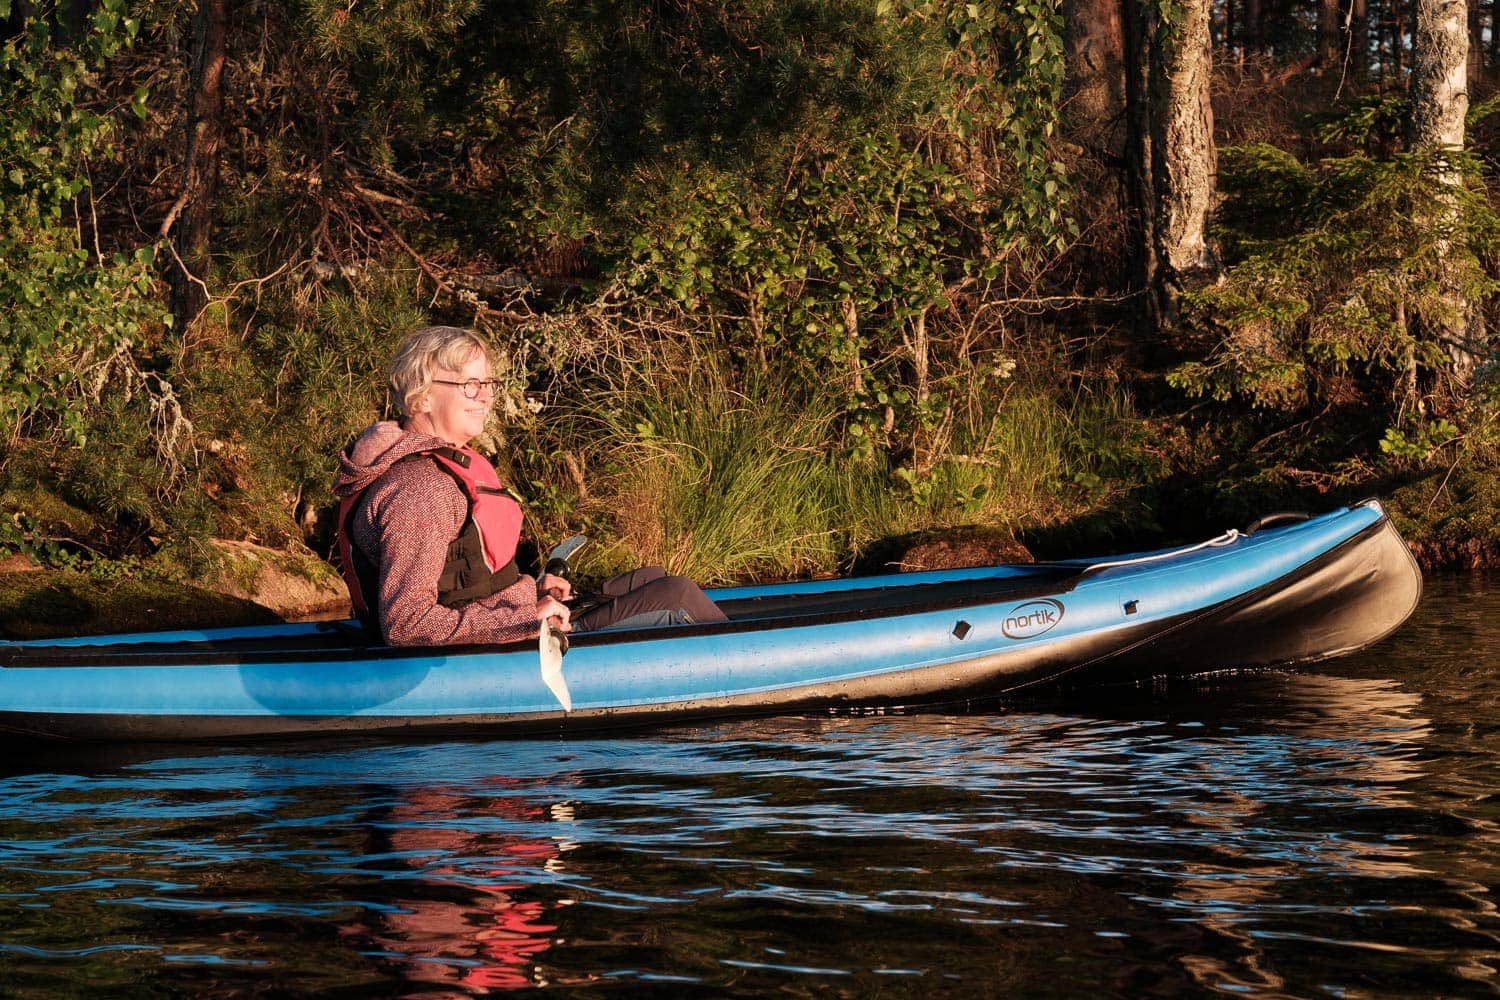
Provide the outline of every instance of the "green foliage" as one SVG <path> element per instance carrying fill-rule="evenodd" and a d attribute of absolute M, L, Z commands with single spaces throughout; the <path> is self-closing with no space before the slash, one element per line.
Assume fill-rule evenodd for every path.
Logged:
<path fill-rule="evenodd" d="M 1373 152 L 1395 147 L 1402 133 L 1409 105 L 1405 96 L 1374 95 L 1354 99 L 1344 106 L 1313 116 L 1311 120 L 1314 135 L 1320 142 L 1332 144 L 1341 143 L 1367 148 Z"/>
<path fill-rule="evenodd" d="M 319 98 L 329 105 L 323 112 L 354 144 L 349 151 L 355 160 L 389 168 L 399 157 L 393 141 L 400 137 L 419 142 L 436 134 L 444 122 L 431 120 L 431 95 L 435 88 L 451 85 L 460 74 L 454 49 L 466 36 L 487 39 L 490 35 L 470 29 L 483 5 L 482 0 L 403 0 L 355 7 L 341 0 L 306 0 L 285 26 L 295 42 L 305 44 L 326 68 L 333 70 Z M 314 138 L 294 135 L 292 141 Z"/>
<path fill-rule="evenodd" d="M 885 451 L 906 465 L 902 476 L 915 490 L 929 490 L 925 473 L 946 435 L 962 380 L 991 369 L 990 350 L 974 355 L 974 330 L 954 336 L 955 298 L 1040 269 L 1078 230 L 1065 211 L 1068 194 L 1063 168 L 1051 149 L 1063 72 L 1060 13 L 1054 3 L 975 4 L 927 2 L 879 5 L 876 12 L 896 25 L 941 28 L 945 90 L 920 119 L 923 135 L 888 128 L 850 141 L 835 152 L 807 152 L 781 165 L 774 188 L 750 183 L 708 166 L 694 171 L 687 191 L 643 220 L 631 243 L 625 286 L 650 310 L 707 318 L 724 348 L 752 359 L 751 365 L 823 383 L 838 403 L 846 446 L 868 458 Z"/>
<path fill-rule="evenodd" d="M 580 524 L 602 542 L 583 569 L 594 576 L 639 563 L 658 563 L 701 579 L 725 581 L 829 572 L 876 539 L 920 529 L 976 524 L 1030 526 L 1108 497 L 1111 482 L 1158 475 L 1163 471 L 1127 394 L 1116 388 L 1086 388 L 1073 395 L 1051 388 L 1049 378 L 1023 385 L 1012 379 L 1008 365 L 991 378 L 971 377 L 945 425 L 943 442 L 924 466 L 894 463 L 885 452 L 850 452 L 844 445 L 842 402 L 835 387 L 824 382 L 732 369 L 718 355 L 687 348 L 636 359 L 581 389 L 562 390 L 531 445 L 524 448 L 514 477 L 531 497 L 544 496 L 543 517 L 562 516 L 562 523 L 543 525 L 542 535 L 554 535 Z"/>
<path fill-rule="evenodd" d="M 737 0 L 715 5 L 415 0 L 370 4 L 245 4 L 232 19 L 223 172 L 217 203 L 210 311 L 189 342 L 153 341 L 149 250 L 114 265 L 79 251 L 73 226 L 33 223 L 28 240 L 49 226 L 68 265 L 100 282 L 122 264 L 108 298 L 30 316 L 27 327 L 84 344 L 118 364 L 86 407 L 35 401 L 24 434 L 84 414 L 69 433 L 108 451 L 91 463 L 68 456 L 51 467 L 61 489 L 148 545 L 181 546 L 208 534 L 293 545 L 324 505 L 333 452 L 379 412 L 383 366 L 405 332 L 432 319 L 490 327 L 505 308 L 499 339 L 514 355 L 504 441 L 543 519 L 578 522 L 607 518 L 595 483 L 585 498 L 563 460 L 586 456 L 630 497 L 675 496 L 677 548 L 641 552 L 726 575 L 828 569 L 838 553 L 910 518 L 933 523 L 994 516 L 1087 493 L 1099 485 L 1075 413 L 1043 384 L 1063 367 L 1026 350 L 991 297 L 1036 282 L 1072 238 L 1068 183 L 1053 143 L 1063 76 L 1060 7 L 1051 0 L 979 5 L 947 0 Z M 556 401 L 575 391 L 590 402 L 591 424 L 554 405 L 566 433 L 535 429 L 520 394 L 529 379 Z M 183 17 L 162 4 L 146 38 L 180 84 Z M 453 286 L 508 270 L 518 291 L 493 311 Z M 181 149 L 161 147 L 130 166 L 137 176 L 172 176 Z M 719 374 L 693 376 L 670 359 L 686 340 Z M 54 222 L 88 215 L 81 187 L 59 192 Z M 620 374 L 637 357 L 658 358 L 658 388 Z M 55 354 L 56 371 L 101 373 L 94 356 Z M 665 456 L 661 483 L 634 477 L 644 455 Z M 99 112 L 90 156 L 107 150 L 107 116 Z M 748 535 L 723 512 L 755 510 Z M 1016 391 L 1017 357 L 1028 357 L 1026 391 Z M 153 117 L 156 137 L 179 127 Z M 710 481 L 712 504 L 691 491 Z M 592 408 L 609 398 L 619 418 Z"/>
<path fill-rule="evenodd" d="M 1016 366 L 986 329 L 958 325 L 956 297 L 1037 273 L 1076 231 L 1066 213 L 1067 181 L 1052 146 L 1063 73 L 1060 12 L 1054 2 L 984 5 L 951 2 L 786 4 L 764 0 L 675 9 L 652 4 L 432 3 L 373 9 L 315 5 L 309 29 L 321 53 L 348 69 L 360 115 L 405 138 L 367 154 L 374 163 L 393 162 L 407 177 L 463 158 L 471 174 L 452 174 L 424 204 L 446 214 L 424 230 L 424 247 L 445 255 L 474 240 L 524 263 L 546 261 L 549 247 L 576 243 L 601 272 L 599 300 L 584 300 L 556 322 L 597 329 L 626 324 L 641 332 L 631 353 L 692 337 L 705 352 L 743 359 L 730 384 L 817 384 L 824 415 L 817 444 L 862 468 L 879 469 L 877 496 L 915 500 L 923 510 L 987 509 L 993 469 L 943 463 L 971 399 L 1000 391 Z M 560 485 L 555 451 L 520 436 L 520 458 L 543 516 L 587 518 Z M 647 414 L 623 427 L 634 438 L 649 439 L 669 424 Z M 286 412 L 325 412 L 283 385 L 276 394 Z M 945 497 L 940 476 L 964 477 L 958 502 Z M 430 58 L 411 60 L 410 48 L 438 45 L 445 36 L 451 44 Z M 308 359 L 308 347 L 276 333 L 290 357 Z M 431 8 L 442 14 L 407 25 L 410 13 Z M 299 464 L 303 448 L 293 441 L 280 451 Z M 269 432 L 245 427 L 247 443 Z M 547 379 L 588 378 L 546 370 Z M 386 76 L 411 61 L 417 71 Z"/>
<path fill-rule="evenodd" d="M 1010 179 L 1004 200 L 984 222 L 992 256 L 981 264 L 986 280 L 999 276 L 1000 255 L 1009 250 L 1062 251 L 1079 230 L 1066 212 L 1070 189 L 1066 171 L 1053 146 L 1067 68 L 1063 41 L 1062 6 L 1055 0 L 1014 0 L 983 4 L 938 0 L 908 0 L 909 16 L 943 23 L 952 50 L 947 63 L 949 98 L 937 107 L 958 141 L 973 150 L 993 146 L 1002 154 L 1001 176 Z M 993 186 L 1000 178 L 981 174 L 981 187 Z"/>
<path fill-rule="evenodd" d="M 1448 420 L 1439 418 L 1406 431 L 1388 428 L 1379 445 L 1381 451 L 1395 458 L 1420 465 L 1431 459 L 1434 454 L 1460 437 L 1459 429 Z"/>
<path fill-rule="evenodd" d="M 1404 94 L 1392 95 L 1375 94 L 1356 98 L 1336 108 L 1310 116 L 1309 120 L 1315 138 L 1321 143 L 1350 145 L 1366 149 L 1373 154 L 1394 149 L 1400 144 L 1411 103 Z M 1471 131 L 1500 109 L 1500 93 L 1470 104 L 1465 115 L 1465 128 Z"/>
<path fill-rule="evenodd" d="M 1274 242 L 1312 210 L 1319 189 L 1316 175 L 1288 152 L 1266 144 L 1225 147 L 1219 151 L 1218 191 L 1223 200 L 1216 219 L 1221 254 L 1228 260 L 1239 261 L 1255 253 L 1268 241 Z"/>
<path fill-rule="evenodd" d="M 314 304 L 272 298 L 262 303 L 262 319 L 245 338 L 226 338 L 189 359 L 181 376 L 185 390 L 203 406 L 212 400 L 212 412 L 199 412 L 195 422 L 205 443 L 197 488 L 215 510 L 212 530 L 216 535 L 280 545 L 294 544 L 302 537 L 294 517 L 326 502 L 332 457 L 353 435 L 383 414 L 385 368 L 405 334 L 427 322 L 410 275 L 374 275 L 323 293 Z"/>
<path fill-rule="evenodd" d="M 16 512 L 0 517 L 0 556 L 23 555 L 44 566 L 67 569 L 77 569 L 88 561 L 76 548 L 66 544 L 66 540 L 49 536 L 33 517 L 23 512 Z"/>
<path fill-rule="evenodd" d="M 41 436 L 56 434 L 78 446 L 88 437 L 88 413 L 105 391 L 124 379 L 141 380 L 128 355 L 146 332 L 164 321 L 165 313 L 151 300 L 153 251 L 150 247 L 105 256 L 84 246 L 79 221 L 88 211 L 90 161 L 111 156 L 111 118 L 84 105 L 98 68 L 132 41 L 140 25 L 127 15 L 124 0 L 104 0 L 94 9 L 88 33 L 71 48 L 54 45 L 46 18 L 39 12 L 26 20 L 21 33 L 0 45 L 0 194 L 0 302 L 0 439 L 13 440 L 24 431 Z"/>
<path fill-rule="evenodd" d="M 953 215 L 962 209 L 968 187 L 940 165 L 932 165 L 892 140 L 867 139 L 833 161 L 808 165 L 773 203 L 740 196 L 721 176 L 707 178 L 672 226 L 654 240 L 639 235 L 627 286 L 664 308 L 678 306 L 692 313 L 721 317 L 719 329 L 731 346 L 776 367 L 832 384 L 855 415 L 854 434 L 869 437 L 887 406 L 900 408 L 902 423 L 919 418 L 915 388 L 901 384 L 896 359 L 908 351 L 914 329 L 931 312 L 948 308 L 947 274 L 959 266 Z"/>
<path fill-rule="evenodd" d="M 100 549 L 100 519 L 91 513 L 64 501 L 34 483 L 34 476 L 23 460 L 12 463 L 4 479 L 13 485 L 0 489 L 0 559 L 19 554 L 44 567 L 85 573 L 95 582 L 110 582 L 138 571 L 143 563 L 134 556 L 114 557 Z"/>
<path fill-rule="evenodd" d="M 1343 408 L 1384 415 L 1392 423 L 1429 405 L 1452 406 L 1452 398 L 1425 403 L 1414 394 L 1433 391 L 1452 362 L 1440 337 L 1462 321 L 1463 303 L 1484 301 L 1500 289 L 1488 266 L 1500 244 L 1500 221 L 1485 199 L 1476 163 L 1468 155 L 1398 154 L 1382 160 L 1360 155 L 1325 160 L 1306 170 L 1286 156 L 1258 148 L 1226 151 L 1220 165 L 1229 202 L 1219 216 L 1226 246 L 1234 251 L 1221 281 L 1186 297 L 1185 344 L 1202 356 L 1175 368 L 1168 381 L 1192 394 L 1302 412 Z M 1267 214 L 1260 209 L 1289 199 L 1294 210 Z"/>

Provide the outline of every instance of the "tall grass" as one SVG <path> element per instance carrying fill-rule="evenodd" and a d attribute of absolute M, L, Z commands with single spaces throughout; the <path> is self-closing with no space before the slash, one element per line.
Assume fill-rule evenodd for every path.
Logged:
<path fill-rule="evenodd" d="M 606 529 L 585 568 L 598 571 L 651 562 L 709 584 L 835 572 L 846 567 L 870 542 L 936 527 L 981 524 L 1019 529 L 1057 521 L 1105 494 L 1114 457 L 1130 451 L 1139 424 L 1124 393 L 1110 389 L 1068 395 L 1043 386 L 1008 385 L 1000 392 L 975 388 L 955 404 L 943 447 L 923 477 L 900 476 L 886 452 L 864 455 L 845 447 L 840 407 L 830 391 L 776 376 L 741 376 L 711 356 L 696 355 L 689 364 L 677 359 L 617 374 L 605 389 L 584 394 L 560 418 L 564 436 L 590 451 L 589 500 L 580 514 Z"/>
<path fill-rule="evenodd" d="M 861 526 L 878 517 L 883 500 L 878 471 L 869 463 L 848 463 L 835 450 L 837 410 L 816 392 L 771 384 L 736 387 L 720 366 L 704 361 L 686 369 L 631 374 L 611 389 L 591 398 L 591 414 L 603 436 L 611 518 L 617 535 L 603 553 L 620 561 L 652 562 L 706 583 L 823 572 L 834 569 Z"/>

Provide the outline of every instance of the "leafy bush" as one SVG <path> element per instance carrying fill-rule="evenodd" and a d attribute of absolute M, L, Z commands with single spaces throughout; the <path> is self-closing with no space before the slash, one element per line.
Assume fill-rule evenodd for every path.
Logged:
<path fill-rule="evenodd" d="M 14 441 L 24 434 L 82 445 L 88 439 L 90 411 L 110 389 L 170 397 L 170 386 L 137 366 L 130 352 L 165 321 L 165 313 L 152 299 L 152 247 L 106 256 L 84 245 L 85 226 L 91 226 L 90 161 L 113 156 L 111 113 L 92 110 L 85 104 L 100 68 L 134 39 L 140 23 L 127 15 L 124 0 L 102 0 L 92 13 L 87 33 L 69 48 L 54 44 L 46 18 L 37 14 L 25 21 L 21 33 L 0 43 L 0 111 L 6 123 L 0 134 L 0 288 L 0 439 Z M 0 0 L 0 20 L 10 15 L 10 0 Z M 137 92 L 134 109 L 143 114 L 144 92 Z"/>
<path fill-rule="evenodd" d="M 1465 154 L 1397 154 L 1381 160 L 1362 155 L 1323 160 L 1307 170 L 1286 154 L 1259 148 L 1226 151 L 1220 163 L 1229 200 L 1219 215 L 1225 246 L 1233 252 L 1221 281 L 1187 296 L 1183 345 L 1201 357 L 1177 366 L 1168 381 L 1192 394 L 1306 416 L 1341 411 L 1384 414 L 1389 424 L 1421 419 L 1425 412 L 1453 412 L 1468 391 L 1462 372 L 1455 378 L 1452 330 L 1468 325 L 1467 304 L 1487 301 L 1500 287 L 1489 266 L 1500 246 L 1500 220 L 1486 200 L 1476 162 Z M 1266 207 L 1287 203 L 1295 210 L 1270 212 Z"/>

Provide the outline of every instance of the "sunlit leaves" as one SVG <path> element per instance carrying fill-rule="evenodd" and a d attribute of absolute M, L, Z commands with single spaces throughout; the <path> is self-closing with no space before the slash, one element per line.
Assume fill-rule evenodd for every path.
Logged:
<path fill-rule="evenodd" d="M 21 33 L 0 45 L 0 255 L 0 304 L 0 437 L 12 437 L 31 420 L 42 419 L 47 429 L 78 445 L 85 441 L 85 405 L 97 399 L 109 381 L 111 359 L 138 336 L 143 324 L 160 321 L 160 310 L 150 306 L 151 249 L 97 259 L 81 245 L 79 229 L 70 222 L 87 191 L 89 158 L 110 155 L 111 120 L 79 101 L 96 67 L 126 45 L 139 28 L 125 13 L 124 0 L 101 0 L 92 13 L 92 30 L 70 48 L 55 46 L 45 17 L 29 17 Z M 145 92 L 137 91 L 136 105 L 143 109 Z"/>

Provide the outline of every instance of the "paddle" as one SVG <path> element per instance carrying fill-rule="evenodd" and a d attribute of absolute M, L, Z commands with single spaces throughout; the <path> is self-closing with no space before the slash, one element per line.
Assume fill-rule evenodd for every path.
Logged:
<path fill-rule="evenodd" d="M 558 700 L 565 712 L 572 711 L 571 697 L 562 671 L 562 658 L 567 649 L 567 640 L 565 634 L 556 631 L 548 621 L 543 621 L 539 633 L 539 646 L 541 675 L 545 684 Z M 543 566 L 542 576 L 551 575 L 568 580 L 570 573 L 568 559 L 587 542 L 587 536 L 574 535 L 555 546 L 548 554 Z"/>

